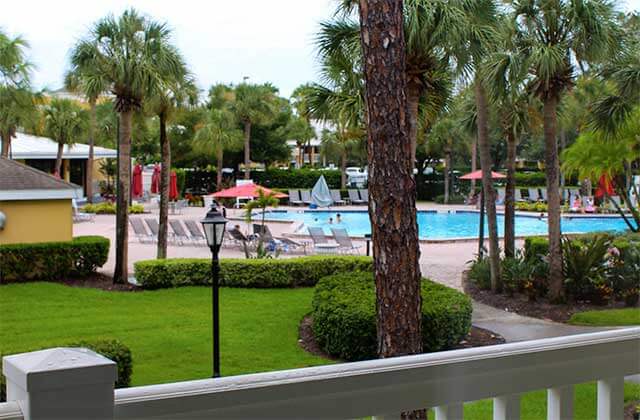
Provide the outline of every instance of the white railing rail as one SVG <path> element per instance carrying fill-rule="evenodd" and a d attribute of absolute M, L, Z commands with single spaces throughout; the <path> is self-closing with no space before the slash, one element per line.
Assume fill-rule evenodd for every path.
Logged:
<path fill-rule="evenodd" d="M 116 419 L 154 418 L 188 419 L 199 418 L 352 418 L 373 415 L 386 418 L 398 417 L 400 412 L 433 406 L 438 420 L 462 418 L 462 403 L 492 397 L 494 402 L 494 419 L 519 419 L 519 394 L 540 389 L 548 389 L 548 420 L 572 418 L 573 385 L 591 381 L 598 382 L 598 420 L 623 419 L 623 389 L 625 376 L 640 373 L 640 327 L 461 350 L 275 372 L 120 389 L 115 390 L 115 407 L 112 414 Z M 0 403 L 0 419 L 5 408 Z"/>

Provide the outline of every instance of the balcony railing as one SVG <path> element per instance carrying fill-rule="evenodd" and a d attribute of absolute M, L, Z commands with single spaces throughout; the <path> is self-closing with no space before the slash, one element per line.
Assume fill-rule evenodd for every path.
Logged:
<path fill-rule="evenodd" d="M 597 380 L 597 419 L 623 419 L 624 376 L 640 373 L 640 327 L 603 332 L 420 355 L 247 375 L 112 390 L 115 368 L 114 364 L 90 352 L 77 355 L 76 350 L 47 350 L 43 352 L 67 352 L 66 356 L 50 362 L 42 352 L 5 357 L 4 372 L 8 381 L 8 403 L 0 404 L 0 419 L 45 419 L 54 413 L 63 418 L 113 418 L 118 419 L 163 418 L 179 419 L 208 418 L 352 418 L 367 416 L 398 419 L 400 412 L 427 407 L 435 408 L 436 419 L 462 419 L 463 402 L 493 398 L 493 419 L 520 419 L 520 394 L 541 389 L 547 389 L 547 418 L 552 420 L 573 418 L 573 385 Z"/>

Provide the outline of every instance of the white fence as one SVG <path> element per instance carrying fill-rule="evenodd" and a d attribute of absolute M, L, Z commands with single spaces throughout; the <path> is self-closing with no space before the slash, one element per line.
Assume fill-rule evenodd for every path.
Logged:
<path fill-rule="evenodd" d="M 597 419 L 623 419 L 623 389 L 625 376 L 640 373 L 640 327 L 618 330 L 469 349 L 293 370 L 120 389 L 112 391 L 115 366 L 96 354 L 79 361 L 76 353 L 67 353 L 58 366 L 38 352 L 34 363 L 32 354 L 5 357 L 4 369 L 8 382 L 9 402 L 0 405 L 0 419 L 51 419 L 46 413 L 56 413 L 61 418 L 109 418 L 124 419 L 155 418 L 178 419 L 231 418 L 353 418 L 373 415 L 377 418 L 398 418 L 400 412 L 423 407 L 435 407 L 436 419 L 461 419 L 463 402 L 493 398 L 493 419 L 520 419 L 520 394 L 534 390 L 547 389 L 547 419 L 572 419 L 573 409 L 573 385 L 597 380 Z M 75 351 L 57 349 L 44 352 Z"/>

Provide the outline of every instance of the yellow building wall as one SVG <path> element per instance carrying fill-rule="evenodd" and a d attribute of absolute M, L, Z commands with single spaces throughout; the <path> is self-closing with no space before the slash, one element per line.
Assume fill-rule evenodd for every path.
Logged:
<path fill-rule="evenodd" d="M 45 242 L 58 241 L 68 241 L 72 239 L 73 231 L 71 198 L 60 200 L 42 200 L 0 201 L 0 209 L 6 216 L 5 228 L 0 231 L 0 244 Z"/>

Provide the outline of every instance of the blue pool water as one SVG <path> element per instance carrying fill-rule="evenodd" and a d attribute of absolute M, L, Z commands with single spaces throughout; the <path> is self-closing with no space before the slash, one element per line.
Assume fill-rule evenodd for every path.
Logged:
<path fill-rule="evenodd" d="M 266 213 L 266 219 L 298 221 L 304 222 L 305 226 L 316 226 L 324 228 L 325 232 L 330 235 L 330 226 L 342 227 L 347 229 L 351 236 L 360 236 L 370 233 L 370 225 L 368 213 L 364 211 L 272 211 Z M 418 211 L 419 238 L 424 239 L 442 239 L 466 237 L 477 237 L 479 228 L 479 214 L 473 212 L 439 213 L 424 211 Z M 586 217 L 566 217 L 562 219 L 562 233 L 583 233 L 599 231 L 623 231 L 627 228 L 622 218 Z M 515 223 L 516 235 L 525 235 L 546 234 L 548 230 L 546 219 L 541 220 L 536 217 L 517 216 Z M 498 220 L 499 235 L 503 235 L 504 217 L 499 215 Z M 341 214 L 341 223 L 335 223 L 337 213 Z M 329 218 L 333 218 L 333 226 L 328 223 Z M 487 232 L 487 226 L 485 221 L 485 232 Z"/>

